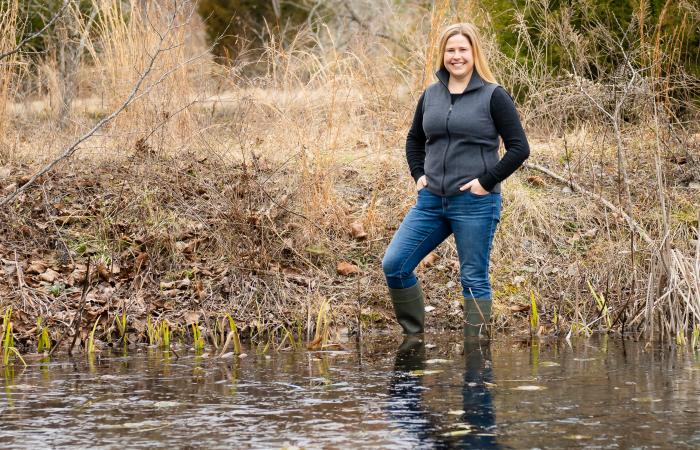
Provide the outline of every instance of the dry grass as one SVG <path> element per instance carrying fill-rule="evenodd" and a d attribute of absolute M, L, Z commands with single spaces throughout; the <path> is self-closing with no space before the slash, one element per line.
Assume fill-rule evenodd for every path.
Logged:
<path fill-rule="evenodd" d="M 316 34 L 302 30 L 293 42 L 271 41 L 255 64 L 263 75 L 244 77 L 244 67 L 219 67 L 207 56 L 200 21 L 182 9 L 179 27 L 170 34 L 172 49 L 165 53 L 147 82 L 151 91 L 80 148 L 77 154 L 2 213 L 0 308 L 12 304 L 18 313 L 16 331 L 29 340 L 33 333 L 22 334 L 23 313 L 29 331 L 39 315 L 53 328 L 67 322 L 80 294 L 81 266 L 88 254 L 112 272 L 95 281 L 87 319 L 127 311 L 138 325 L 135 335 L 146 338 L 147 316 L 184 324 L 187 312 L 198 311 L 215 320 L 230 312 L 244 332 L 296 330 L 300 324 L 308 337 L 329 334 L 313 328 L 320 310 L 329 306 L 335 326 L 381 325 L 391 318 L 379 262 L 393 231 L 414 200 L 413 186 L 405 168 L 403 144 L 421 82 L 427 80 L 424 62 L 436 59 L 428 52 L 403 53 L 386 40 L 364 33 L 341 46 L 329 27 Z M 531 91 L 521 109 L 533 145 L 532 159 L 621 207 L 617 212 L 532 170 L 521 170 L 504 184 L 504 210 L 493 253 L 496 322 L 502 329 L 527 330 L 530 295 L 534 291 L 543 333 L 585 332 L 601 328 L 645 330 L 650 337 L 677 337 L 700 323 L 699 267 L 697 261 L 697 190 L 691 187 L 698 160 L 692 128 L 673 117 L 669 96 L 659 108 L 656 86 L 668 93 L 671 76 L 656 84 L 653 71 L 637 73 L 616 122 L 608 120 L 595 102 L 614 112 L 614 98 L 632 74 L 611 74 L 612 83 L 589 83 L 580 75 L 558 78 L 547 72 L 539 48 L 523 34 L 522 46 L 531 45 L 532 64 L 524 67 L 500 54 L 490 38 L 489 51 L 505 87 Z M 148 21 L 136 14 L 127 22 L 118 11 L 123 2 L 100 0 L 99 19 L 78 76 L 82 97 L 73 104 L 69 127 L 57 128 L 48 90 L 33 98 L 17 96 L 2 140 L 0 188 L 8 189 L 58 153 L 86 125 L 114 110 L 135 82 L 148 52 L 171 11 L 150 5 Z M 435 311 L 428 316 L 429 326 L 458 326 L 461 317 L 455 247 L 450 241 L 438 249 L 439 263 L 419 269 Z M 429 21 L 413 10 L 401 16 L 417 30 L 410 45 L 426 50 L 437 38 L 436 28 L 461 13 L 487 21 L 472 2 L 461 2 L 457 11 L 447 2 L 436 2 Z M 570 56 L 576 68 L 591 44 L 550 23 L 552 30 L 543 46 L 564 42 L 580 52 Z M 653 239 L 653 246 L 634 235 L 620 213 L 627 211 Z M 60 275 L 50 282 L 31 270 L 33 260 L 43 260 Z M 614 324 L 608 328 L 588 285 L 605 299 Z M 361 275 L 348 278 L 334 273 L 340 260 L 358 265 Z M 351 222 L 361 222 L 369 236 L 360 242 L 349 235 Z M 623 156 L 632 203 L 626 203 L 619 162 Z M 659 116 L 664 124 L 648 126 Z M 653 62 L 664 49 L 651 54 Z"/>

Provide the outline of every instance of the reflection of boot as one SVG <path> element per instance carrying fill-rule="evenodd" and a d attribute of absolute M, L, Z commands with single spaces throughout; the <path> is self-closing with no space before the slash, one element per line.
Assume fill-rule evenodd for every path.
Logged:
<path fill-rule="evenodd" d="M 389 289 L 397 320 L 403 329 L 404 334 L 411 335 L 424 332 L 424 319 L 425 313 L 423 292 L 419 282 L 413 286 L 401 289 Z"/>
<path fill-rule="evenodd" d="M 476 337 L 478 336 L 490 338 L 491 332 L 490 326 L 492 301 L 491 299 L 465 298 L 464 316 L 465 320 L 464 329 L 464 337 Z"/>
<path fill-rule="evenodd" d="M 404 371 L 421 370 L 424 368 L 425 354 L 425 345 L 422 337 L 414 335 L 407 335 L 397 350 L 395 362 L 395 371 Z"/>

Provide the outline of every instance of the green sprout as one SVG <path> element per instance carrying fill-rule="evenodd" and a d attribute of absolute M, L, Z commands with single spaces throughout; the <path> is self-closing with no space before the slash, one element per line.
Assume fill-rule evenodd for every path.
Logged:
<path fill-rule="evenodd" d="M 3 365 L 7 367 L 10 361 L 10 356 L 13 355 L 19 359 L 26 368 L 26 363 L 19 352 L 14 345 L 14 337 L 12 333 L 12 324 L 11 320 L 12 308 L 8 308 L 8 309 L 3 317 L 3 329 L 2 352 L 2 357 Z"/>
<path fill-rule="evenodd" d="M 48 327 L 42 325 L 42 319 L 40 316 L 37 320 L 37 349 L 38 353 L 50 350 L 51 345 L 51 341 L 48 329 Z"/>
<path fill-rule="evenodd" d="M 531 302 L 530 321 L 531 333 L 537 333 L 539 328 L 539 318 L 535 296 L 533 291 L 531 291 Z"/>

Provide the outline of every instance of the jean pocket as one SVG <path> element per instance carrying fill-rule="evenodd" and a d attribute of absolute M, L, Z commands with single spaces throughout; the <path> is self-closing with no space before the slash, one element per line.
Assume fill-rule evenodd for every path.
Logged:
<path fill-rule="evenodd" d="M 491 192 L 487 192 L 487 193 L 482 195 L 473 193 L 471 190 L 467 190 L 466 192 L 471 196 L 477 198 L 484 198 L 488 197 L 492 194 Z"/>

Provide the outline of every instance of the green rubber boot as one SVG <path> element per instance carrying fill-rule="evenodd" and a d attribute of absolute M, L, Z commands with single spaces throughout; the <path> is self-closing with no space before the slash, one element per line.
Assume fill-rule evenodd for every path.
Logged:
<path fill-rule="evenodd" d="M 464 316 L 465 320 L 464 329 L 464 337 L 482 337 L 491 338 L 491 326 L 490 328 L 492 299 L 483 299 L 465 298 Z"/>
<path fill-rule="evenodd" d="M 419 282 L 409 288 L 397 289 L 389 288 L 390 295 L 393 305 L 397 321 L 402 327 L 404 334 L 411 335 L 423 333 L 425 312 L 424 305 L 424 295 Z"/>

